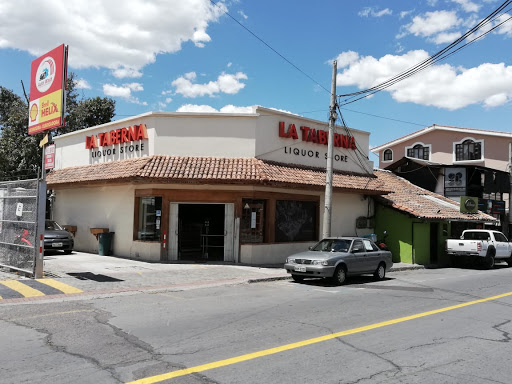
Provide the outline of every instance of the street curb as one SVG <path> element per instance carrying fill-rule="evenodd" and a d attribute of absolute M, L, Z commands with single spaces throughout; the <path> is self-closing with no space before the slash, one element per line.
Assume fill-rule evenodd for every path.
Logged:
<path fill-rule="evenodd" d="M 389 270 L 389 272 L 393 272 L 411 270 L 415 270 L 424 269 L 426 268 L 422 265 L 416 265 L 418 266 L 413 266 L 395 267 L 397 268 L 393 267 Z"/>

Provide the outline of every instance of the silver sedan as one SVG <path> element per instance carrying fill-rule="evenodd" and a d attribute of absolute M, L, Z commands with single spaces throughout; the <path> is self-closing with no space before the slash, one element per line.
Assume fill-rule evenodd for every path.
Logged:
<path fill-rule="evenodd" d="M 384 279 L 386 273 L 393 265 L 391 252 L 379 248 L 374 242 L 367 238 L 351 237 L 340 237 L 336 238 L 327 238 L 322 240 L 312 247 L 307 251 L 291 255 L 286 260 L 284 267 L 295 281 L 301 281 L 305 278 L 330 278 L 335 284 L 340 285 L 344 283 L 347 276 L 366 274 L 373 274 L 376 279 Z"/>

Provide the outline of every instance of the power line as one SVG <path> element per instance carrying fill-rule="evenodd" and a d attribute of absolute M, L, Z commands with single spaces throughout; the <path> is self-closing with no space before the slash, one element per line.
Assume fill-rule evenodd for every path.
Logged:
<path fill-rule="evenodd" d="M 271 46 L 261 38 L 245 26 L 224 9 L 212 0 L 210 0 L 211 3 L 220 9 L 235 22 L 267 47 L 293 67 L 301 73 L 312 81 L 330 94 L 331 92 L 321 84 L 288 59 Z"/>
<path fill-rule="evenodd" d="M 495 20 L 497 15 L 505 8 L 512 3 L 512 0 L 507 0 L 495 10 L 476 25 L 456 40 L 443 49 L 416 65 L 376 86 L 361 91 L 340 95 L 337 97 L 345 97 L 352 96 L 352 98 L 359 95 L 365 95 L 354 100 L 350 101 L 345 100 L 341 105 L 346 105 L 367 97 L 387 88 L 433 65 L 437 62 L 446 58 L 457 52 L 468 45 L 480 39 L 506 22 L 510 20 L 510 18 L 500 23 L 489 30 L 463 45 L 454 50 L 454 48 L 471 35 L 487 24 Z M 506 11 L 499 15 L 498 17 L 503 15 Z"/>

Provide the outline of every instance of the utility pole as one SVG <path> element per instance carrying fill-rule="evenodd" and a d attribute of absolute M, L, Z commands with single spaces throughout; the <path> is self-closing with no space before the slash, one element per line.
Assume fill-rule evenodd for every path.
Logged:
<path fill-rule="evenodd" d="M 323 238 L 330 237 L 331 235 L 332 202 L 333 162 L 333 153 L 334 131 L 335 123 L 337 119 L 336 108 L 336 85 L 337 65 L 337 61 L 333 60 L 333 66 L 330 107 L 329 122 L 328 149 L 327 156 L 326 174 L 325 199 L 323 222 Z"/>

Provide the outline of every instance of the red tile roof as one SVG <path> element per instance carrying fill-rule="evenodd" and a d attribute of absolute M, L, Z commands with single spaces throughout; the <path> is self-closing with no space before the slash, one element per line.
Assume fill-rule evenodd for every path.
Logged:
<path fill-rule="evenodd" d="M 391 207 L 419 218 L 428 219 L 462 221 L 491 222 L 496 221 L 495 218 L 482 212 L 474 213 L 461 213 L 459 203 L 443 196 L 429 191 L 415 185 L 389 171 L 381 170 L 374 170 L 374 174 L 384 183 L 385 187 L 394 191 L 386 196 L 379 196 L 378 201 L 383 204 Z"/>
<path fill-rule="evenodd" d="M 187 183 L 245 184 L 317 189 L 325 187 L 325 171 L 320 169 L 309 169 L 302 166 L 284 165 L 253 158 L 223 158 L 201 157 L 186 157 L 156 155 L 147 157 L 103 163 L 85 166 L 78 166 L 55 170 L 48 174 L 47 179 L 48 186 L 52 188 L 63 186 L 86 184 L 102 184 L 108 182 Z M 335 172 L 333 176 L 333 189 L 350 191 L 372 195 L 384 194 L 390 192 L 375 176 Z"/>

